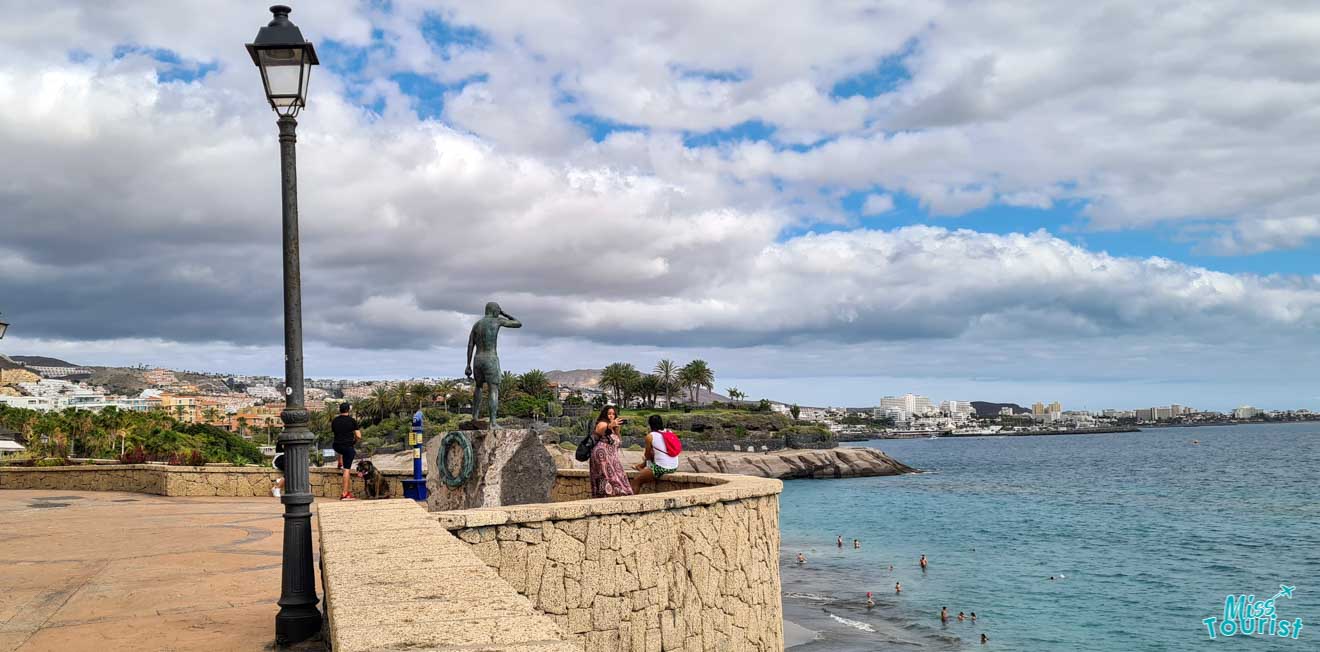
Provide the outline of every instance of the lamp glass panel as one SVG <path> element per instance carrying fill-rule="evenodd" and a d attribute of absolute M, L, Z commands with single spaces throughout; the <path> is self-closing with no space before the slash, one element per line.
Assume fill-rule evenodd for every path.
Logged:
<path fill-rule="evenodd" d="M 277 96 L 297 96 L 303 85 L 301 78 L 302 74 L 304 56 L 302 49 L 280 48 L 259 50 L 259 60 L 265 74 L 267 87 L 267 93 L 273 101 Z"/>

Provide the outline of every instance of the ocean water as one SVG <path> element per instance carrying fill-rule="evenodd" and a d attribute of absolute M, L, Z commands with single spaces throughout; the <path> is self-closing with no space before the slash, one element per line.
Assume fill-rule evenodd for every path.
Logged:
<path fill-rule="evenodd" d="M 884 650 L 1164 651 L 1169 650 L 1320 650 L 1320 424 L 1292 424 L 1153 429 L 1127 434 L 880 441 L 864 443 L 928 472 L 898 477 L 787 481 L 781 499 L 781 568 L 786 618 L 819 633 L 816 641 L 793 648 L 793 652 Z M 1296 587 L 1292 597 L 1276 600 L 1278 619 L 1303 618 L 1299 639 L 1239 635 L 1210 641 L 1203 618 L 1222 617 L 1228 594 L 1252 594 L 1262 600 L 1278 592 L 1281 583 Z M 938 615 L 944 605 L 951 613 L 976 612 L 979 620 L 941 624 Z M 866 591 L 873 591 L 876 607 L 865 608 Z M 930 566 L 924 574 L 917 565 L 922 553 Z M 798 551 L 808 557 L 805 565 L 795 563 Z M 834 546 L 839 534 L 845 538 L 845 549 Z M 902 582 L 903 594 L 895 595 L 894 582 Z"/>

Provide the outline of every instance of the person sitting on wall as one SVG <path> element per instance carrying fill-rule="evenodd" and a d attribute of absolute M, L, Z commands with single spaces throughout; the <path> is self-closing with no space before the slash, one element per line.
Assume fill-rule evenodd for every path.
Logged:
<path fill-rule="evenodd" d="M 642 484 L 657 484 L 659 479 L 665 475 L 678 471 L 678 456 L 681 451 L 681 443 L 673 431 L 665 430 L 662 418 L 658 415 L 651 415 L 648 420 L 649 433 L 646 437 L 643 462 L 633 467 L 640 472 L 630 481 L 634 495 L 640 492 Z"/>

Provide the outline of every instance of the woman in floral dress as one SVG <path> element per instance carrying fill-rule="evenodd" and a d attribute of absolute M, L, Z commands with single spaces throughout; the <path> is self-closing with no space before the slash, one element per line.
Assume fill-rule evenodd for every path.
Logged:
<path fill-rule="evenodd" d="M 589 472 L 592 498 L 601 498 L 633 494 L 630 484 L 619 457 L 620 434 L 623 421 L 618 417 L 616 409 L 612 406 L 606 406 L 601 412 L 596 421 L 593 431 L 595 442 L 589 461 Z"/>

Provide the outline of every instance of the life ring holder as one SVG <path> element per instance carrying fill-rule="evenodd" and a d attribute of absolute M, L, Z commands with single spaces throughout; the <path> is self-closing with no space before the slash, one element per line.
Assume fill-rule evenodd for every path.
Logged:
<path fill-rule="evenodd" d="M 454 488 L 461 486 L 470 478 L 474 470 L 475 462 L 475 452 L 469 438 L 462 432 L 454 431 L 445 435 L 441 442 L 438 460 L 438 467 L 442 481 L 449 487 Z M 455 476 L 450 470 L 449 459 L 451 446 L 455 444 L 461 447 L 463 459 L 459 473 Z"/>

